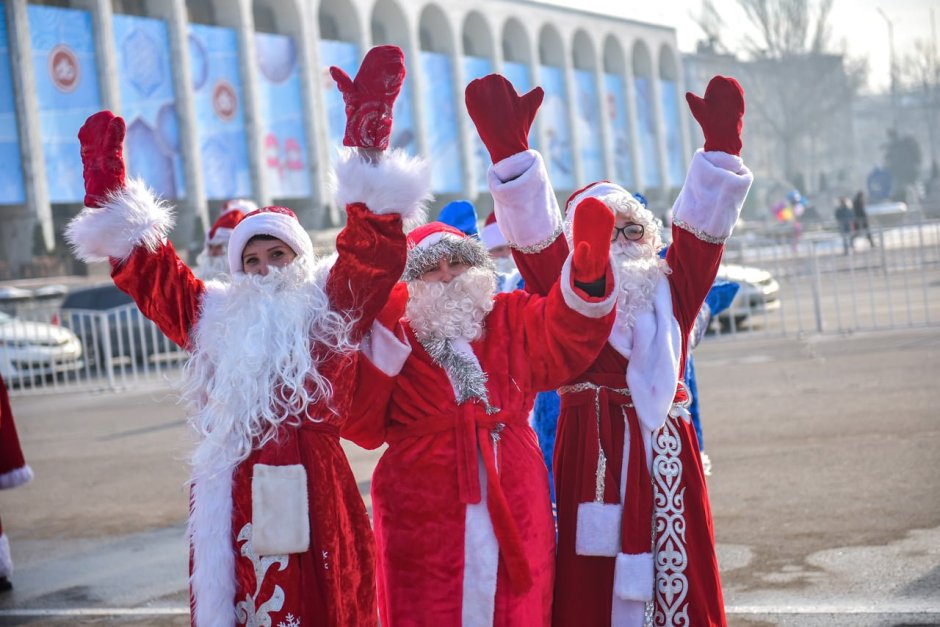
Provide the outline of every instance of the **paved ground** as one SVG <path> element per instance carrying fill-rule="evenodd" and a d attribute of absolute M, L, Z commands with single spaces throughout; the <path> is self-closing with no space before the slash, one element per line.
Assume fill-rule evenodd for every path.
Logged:
<path fill-rule="evenodd" d="M 737 337 L 708 339 L 698 348 L 697 361 L 707 450 L 716 468 L 709 482 L 730 624 L 743 627 L 778 625 L 886 625 L 940 624 L 940 427 L 934 389 L 940 358 L 940 333 L 935 329 L 799 338 Z M 27 457 L 38 477 L 27 487 L 0 493 L 0 513 L 16 559 L 15 590 L 0 597 L 0 624 L 71 625 L 186 625 L 186 547 L 183 538 L 187 500 L 185 462 L 188 434 L 170 388 L 158 386 L 136 393 L 32 396 L 14 399 L 14 409 Z M 364 493 L 377 454 L 350 447 L 348 452 Z"/>

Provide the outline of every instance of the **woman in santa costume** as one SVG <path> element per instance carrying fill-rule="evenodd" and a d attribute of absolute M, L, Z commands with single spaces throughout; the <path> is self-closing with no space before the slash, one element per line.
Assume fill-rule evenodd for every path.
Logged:
<path fill-rule="evenodd" d="M 541 157 L 527 146 L 528 123 L 538 106 L 538 93 L 520 97 L 504 77 L 491 75 L 467 85 L 467 108 L 494 162 L 487 174 L 500 226 L 512 245 L 527 288 L 541 294 L 559 274 L 570 243 L 570 229 L 586 199 L 599 199 L 616 219 L 610 235 L 616 272 L 621 282 L 616 319 L 607 343 L 594 363 L 560 387 L 561 404 L 554 463 L 559 532 L 553 623 L 559 626 L 724 625 L 725 618 L 710 510 L 697 439 L 686 408 L 689 399 L 680 378 L 695 317 L 716 275 L 722 254 L 753 178 L 740 157 L 744 93 L 735 79 L 714 77 L 702 98 L 687 93 L 688 103 L 706 138 L 704 150 L 695 153 L 685 183 L 674 206 L 673 243 L 664 259 L 659 258 L 661 224 L 636 197 L 618 185 L 604 181 L 589 185 L 569 198 L 563 223 Z"/>
<path fill-rule="evenodd" d="M 82 260 L 111 259 L 113 280 L 167 336 L 192 353 L 182 373 L 182 396 L 189 406 L 198 441 L 193 457 L 190 522 L 192 623 L 198 627 L 238 625 L 375 625 L 374 542 L 365 508 L 339 441 L 339 429 L 349 409 L 358 356 L 355 350 L 404 269 L 406 253 L 402 219 L 420 212 L 430 176 L 424 165 L 398 152 L 383 157 L 391 129 L 392 106 L 405 74 L 401 49 L 384 45 L 368 52 L 354 81 L 334 67 L 333 72 L 348 106 L 345 145 L 359 149 L 346 151 L 337 166 L 337 199 L 347 210 L 347 225 L 337 238 L 337 259 L 317 264 L 309 236 L 289 209 L 271 206 L 249 214 L 233 229 L 227 252 L 232 282 L 202 282 L 181 262 L 167 238 L 172 216 L 140 182 L 125 181 L 121 150 L 124 122 L 105 111 L 90 118 L 80 132 L 86 184 L 86 209 L 69 225 L 68 236 Z"/>
<path fill-rule="evenodd" d="M 33 479 L 33 471 L 25 460 L 20 444 L 5 382 L 0 376 L 0 490 L 18 487 L 27 483 Z M 12 589 L 12 584 L 10 580 L 13 570 L 13 564 L 8 537 L 3 531 L 2 523 L 0 523 L 0 592 Z"/>
<path fill-rule="evenodd" d="M 609 334 L 615 288 L 609 265 L 610 212 L 603 206 L 587 206 L 573 228 L 575 254 L 565 262 L 563 275 L 545 298 L 520 291 L 496 293 L 495 268 L 480 241 L 438 222 L 411 231 L 403 287 L 396 292 L 363 348 L 359 394 L 343 435 L 368 448 L 389 444 L 375 470 L 372 483 L 373 512 L 379 559 L 378 592 L 382 626 L 422 625 L 527 627 L 550 624 L 555 535 L 545 468 L 536 438 L 527 420 L 536 392 L 566 381 L 592 362 Z"/>

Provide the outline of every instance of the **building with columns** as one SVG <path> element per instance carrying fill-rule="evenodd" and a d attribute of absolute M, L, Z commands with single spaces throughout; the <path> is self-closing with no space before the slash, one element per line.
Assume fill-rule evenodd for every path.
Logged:
<path fill-rule="evenodd" d="M 682 70 L 674 29 L 523 0 L 319 0 L 0 0 L 0 261 L 12 279 L 41 251 L 62 251 L 61 229 L 81 208 L 83 188 L 77 131 L 86 117 L 99 109 L 111 109 L 127 120 L 126 158 L 130 176 L 140 176 L 177 209 L 177 225 L 171 237 L 181 250 L 199 250 L 204 233 L 225 199 L 248 196 L 260 203 L 291 206 L 311 231 L 338 225 L 343 219 L 329 192 L 329 164 L 342 140 L 345 116 L 342 99 L 329 77 L 328 66 L 337 65 L 353 75 L 364 52 L 374 44 L 396 44 L 404 49 L 409 75 L 395 107 L 394 146 L 430 159 L 436 208 L 455 198 L 471 199 L 485 216 L 491 205 L 484 178 L 489 159 L 464 108 L 463 91 L 468 81 L 492 72 L 504 73 L 522 93 L 539 84 L 547 93 L 529 142 L 544 155 L 560 200 L 590 181 L 608 178 L 649 196 L 653 210 L 665 211 L 681 184 L 691 155 Z"/>

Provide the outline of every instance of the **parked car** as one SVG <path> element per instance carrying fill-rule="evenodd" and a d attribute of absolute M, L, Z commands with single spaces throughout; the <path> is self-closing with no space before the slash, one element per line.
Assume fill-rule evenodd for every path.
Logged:
<path fill-rule="evenodd" d="M 716 317 L 724 330 L 731 329 L 732 316 L 736 328 L 750 318 L 757 319 L 768 313 L 779 310 L 781 304 L 779 295 L 780 289 L 779 284 L 768 271 L 757 267 L 722 263 L 719 268 L 717 278 L 738 283 L 740 287 L 730 307 Z"/>
<path fill-rule="evenodd" d="M 56 325 L 22 320 L 0 312 L 0 373 L 9 386 L 26 383 L 41 377 L 49 377 L 77 370 L 83 367 L 81 343 L 76 335 L 69 330 Z"/>
<path fill-rule="evenodd" d="M 101 367 L 109 345 L 113 365 L 121 365 L 132 361 L 139 365 L 158 360 L 163 361 L 181 359 L 183 354 L 178 347 L 162 334 L 152 322 L 145 318 L 129 295 L 118 289 L 113 283 L 75 289 L 67 294 L 60 307 L 60 320 L 62 325 L 73 330 L 79 338 L 86 350 L 89 361 Z"/>

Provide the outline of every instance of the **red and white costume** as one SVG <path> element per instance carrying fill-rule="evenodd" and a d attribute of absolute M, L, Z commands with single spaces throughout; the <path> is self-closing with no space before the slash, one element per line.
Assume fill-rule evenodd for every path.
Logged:
<path fill-rule="evenodd" d="M 339 442 L 339 430 L 350 408 L 359 354 L 331 352 L 310 341 L 318 375 L 331 387 L 330 393 L 310 393 L 315 400 L 280 425 L 275 438 L 260 443 L 215 434 L 212 425 L 230 423 L 232 418 L 213 414 L 242 390 L 213 386 L 211 376 L 194 419 L 206 429 L 193 456 L 190 527 L 192 624 L 197 625 L 329 625 L 339 627 L 376 624 L 373 533 L 358 488 Z M 166 237 L 172 218 L 142 185 L 131 182 L 99 208 L 86 208 L 70 227 L 69 236 L 82 259 L 111 258 L 114 282 L 133 297 L 140 308 L 172 340 L 205 361 L 211 374 L 213 356 L 225 357 L 223 316 L 233 284 L 198 280 L 180 260 Z M 420 211 L 430 178 L 425 164 L 395 152 L 373 166 L 348 151 L 337 166 L 337 201 L 346 207 L 348 223 L 338 237 L 336 261 L 319 268 L 302 290 L 326 292 L 330 309 L 353 320 L 343 341 L 355 346 L 385 302 L 407 259 L 402 219 Z M 301 231 L 301 238 L 286 238 L 300 258 L 313 255 L 309 238 Z M 233 231 L 232 246 L 245 246 L 238 233 L 255 218 L 249 216 Z M 235 465 L 225 462 L 238 447 L 251 452 Z M 239 271 L 241 251 L 228 251 Z M 276 384 L 269 394 L 273 400 L 283 389 Z"/>
<path fill-rule="evenodd" d="M 33 479 L 33 471 L 26 462 L 20 444 L 6 386 L 2 378 L 0 378 L 0 490 L 16 488 L 27 483 Z M 0 522 L 0 577 L 8 577 L 12 574 L 13 566 L 8 538 L 4 532 Z"/>
<path fill-rule="evenodd" d="M 652 625 L 724 625 L 725 619 L 708 497 L 695 432 L 683 408 L 684 391 L 680 383 L 691 328 L 718 269 L 724 242 L 730 235 L 753 177 L 738 156 L 723 152 L 698 152 L 693 158 L 687 178 L 674 207 L 673 241 L 666 258 L 669 270 L 656 284 L 651 309 L 638 314 L 631 325 L 618 317 L 606 346 L 586 371 L 565 381 L 559 390 L 561 402 L 554 461 L 559 530 L 553 625 L 629 626 Z M 527 289 L 541 294 L 557 278 L 568 249 L 561 217 L 540 155 L 525 150 L 493 164 L 488 175 L 499 225 L 511 243 Z M 581 190 L 569 201 L 568 218 L 580 199 L 590 195 L 606 201 L 625 190 L 609 183 L 598 183 Z"/>
<path fill-rule="evenodd" d="M 343 435 L 368 448 L 389 444 L 374 472 L 372 484 L 373 512 L 378 551 L 378 594 L 382 626 L 423 625 L 524 627 L 550 624 L 555 538 L 545 465 L 535 435 L 527 421 L 537 391 L 553 388 L 578 373 L 591 362 L 610 331 L 615 288 L 608 268 L 605 294 L 593 299 L 574 286 L 569 259 L 560 281 L 543 297 L 519 291 L 495 294 L 492 309 L 483 320 L 483 335 L 475 340 L 453 339 L 453 349 L 469 359 L 465 372 L 434 356 L 435 346 L 423 344 L 406 316 L 394 325 L 394 331 L 375 323 L 368 348 L 364 346 L 357 408 Z M 463 387 L 473 375 L 481 377 L 477 395 L 459 403 Z M 409 263 L 425 241 L 461 235 L 438 233 L 417 242 L 409 255 Z"/>

